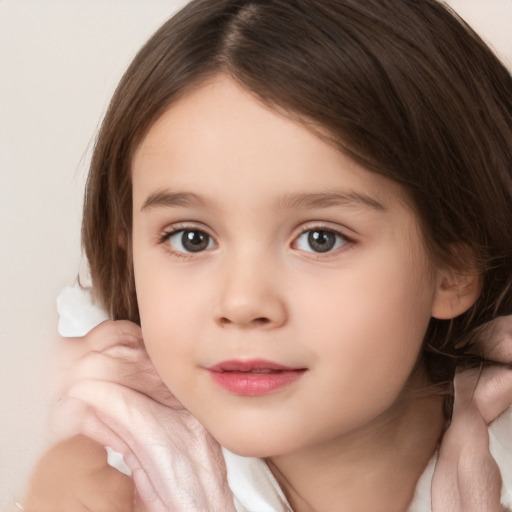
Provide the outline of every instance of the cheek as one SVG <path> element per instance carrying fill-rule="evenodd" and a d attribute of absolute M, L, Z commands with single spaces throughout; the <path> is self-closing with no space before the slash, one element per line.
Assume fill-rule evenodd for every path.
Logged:
<path fill-rule="evenodd" d="M 134 265 L 136 290 L 143 336 L 146 348 L 151 359 L 165 384 L 171 389 L 175 380 L 188 368 L 182 364 L 184 359 L 190 356 L 193 344 L 189 341 L 195 337 L 194 328 L 197 324 L 197 310 L 193 311 L 190 304 L 197 305 L 197 297 L 193 289 L 180 281 L 166 275 L 166 264 L 162 265 L 161 261 L 155 261 L 155 257 L 149 257 L 147 252 L 138 249 L 134 246 Z"/>
<path fill-rule="evenodd" d="M 303 305 L 303 317 L 312 319 L 305 342 L 314 338 L 317 344 L 309 346 L 318 372 L 318 386 L 310 391 L 309 402 L 319 417 L 325 418 L 325 428 L 332 434 L 342 425 L 348 429 L 366 423 L 391 407 L 403 390 L 417 361 L 430 317 L 431 298 L 429 292 L 420 291 L 413 278 L 393 273 L 386 275 L 368 268 L 364 278 L 355 274 L 331 284 L 322 295 L 331 299 L 323 301 L 319 295 Z"/>
<path fill-rule="evenodd" d="M 301 302 L 298 315 L 310 321 L 310 331 L 320 343 L 317 347 L 318 356 L 343 368 L 357 379 L 364 374 L 371 382 L 384 377 L 391 378 L 399 372 L 398 381 L 405 379 L 416 362 L 431 315 L 434 292 L 433 284 L 428 282 L 425 272 L 419 270 L 414 261 L 397 259 L 396 253 L 389 258 L 384 254 L 378 261 L 339 275 L 337 279 L 326 280 L 322 292 L 310 295 L 309 300 Z"/>
<path fill-rule="evenodd" d="M 147 350 L 152 360 L 163 379 L 169 385 L 168 378 L 173 375 L 179 375 L 184 367 L 180 362 L 192 355 L 195 346 L 192 341 L 198 337 L 198 324 L 197 317 L 199 313 L 198 308 L 193 309 L 188 306 L 191 304 L 198 305 L 191 296 L 181 293 L 172 284 L 166 287 L 156 284 L 152 286 L 144 286 L 144 291 L 138 295 L 141 326 Z"/>
<path fill-rule="evenodd" d="M 143 337 L 148 354 L 163 382 L 166 386 L 178 399 L 182 400 L 187 388 L 183 389 L 183 384 L 191 381 L 193 377 L 194 367 L 191 363 L 196 361 L 193 344 L 191 342 L 193 335 L 188 339 L 186 326 L 177 322 L 178 315 L 166 315 L 164 319 L 152 311 L 149 315 L 141 316 L 141 324 Z"/>

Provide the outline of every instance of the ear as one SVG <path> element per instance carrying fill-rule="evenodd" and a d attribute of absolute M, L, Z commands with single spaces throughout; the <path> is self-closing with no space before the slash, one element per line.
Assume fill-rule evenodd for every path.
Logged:
<path fill-rule="evenodd" d="M 476 301 L 480 294 L 482 286 L 482 277 L 475 272 L 469 272 L 457 271 L 452 268 L 446 271 L 440 271 L 432 309 L 432 317 L 439 319 L 452 319 L 468 310 Z"/>

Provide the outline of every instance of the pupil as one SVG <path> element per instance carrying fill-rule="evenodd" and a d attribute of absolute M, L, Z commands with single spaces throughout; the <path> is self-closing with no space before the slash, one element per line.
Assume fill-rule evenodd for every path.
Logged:
<path fill-rule="evenodd" d="M 308 241 L 310 246 L 315 252 L 319 252 L 321 253 L 330 251 L 334 246 L 336 241 L 334 233 L 327 231 L 316 230 L 309 233 L 308 237 Z"/>
<path fill-rule="evenodd" d="M 182 236 L 182 242 L 183 246 L 187 251 L 192 252 L 199 252 L 205 250 L 208 246 L 209 240 L 209 236 L 202 232 L 198 231 L 185 231 Z"/>

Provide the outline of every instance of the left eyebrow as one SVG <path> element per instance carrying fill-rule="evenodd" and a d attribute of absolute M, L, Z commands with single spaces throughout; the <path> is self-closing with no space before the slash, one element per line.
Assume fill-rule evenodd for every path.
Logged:
<path fill-rule="evenodd" d="M 161 190 L 150 194 L 145 200 L 141 208 L 141 211 L 154 208 L 167 208 L 182 207 L 207 206 L 208 202 L 202 197 L 196 194 L 188 192 L 173 192 L 165 190 Z"/>
<path fill-rule="evenodd" d="M 279 199 L 278 206 L 284 209 L 318 209 L 336 206 L 351 206 L 358 207 L 363 206 L 383 213 L 387 208 L 369 195 L 351 191 L 349 192 L 304 193 L 285 196 Z"/>

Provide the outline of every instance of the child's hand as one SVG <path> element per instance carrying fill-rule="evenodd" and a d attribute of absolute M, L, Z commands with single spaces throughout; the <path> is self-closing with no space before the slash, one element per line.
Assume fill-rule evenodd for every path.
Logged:
<path fill-rule="evenodd" d="M 127 465 L 131 469 L 136 489 L 136 505 L 142 504 L 146 512 L 182 512 L 186 511 L 231 512 L 235 510 L 231 493 L 227 484 L 225 465 L 219 446 L 195 419 L 179 403 L 161 381 L 145 350 L 139 326 L 126 321 L 108 321 L 98 326 L 82 340 L 73 343 L 87 344 L 87 350 L 74 364 L 70 371 L 66 394 L 58 405 L 56 422 L 68 427 L 67 435 L 79 432 L 123 454 Z M 72 426 L 70 421 L 71 415 L 75 419 Z"/>
<path fill-rule="evenodd" d="M 82 512 L 89 510 L 96 512 L 133 512 L 134 489 L 133 480 L 107 465 L 107 456 L 104 448 L 93 441 L 83 436 L 75 436 L 59 443 L 50 449 L 39 462 L 29 484 L 29 489 L 23 504 L 25 512 Z"/>
<path fill-rule="evenodd" d="M 432 500 L 433 512 L 503 512 L 505 508 L 499 503 L 502 483 L 499 468 L 489 452 L 489 442 L 488 425 L 512 405 L 512 371 L 507 367 L 497 365 L 484 368 L 482 372 L 478 370 L 470 370 L 458 374 L 455 379 L 455 398 L 453 415 L 451 423 L 443 438 L 432 484 Z M 501 363 L 512 363 L 512 317 L 501 317 L 491 322 L 475 347 L 489 359 Z"/>

